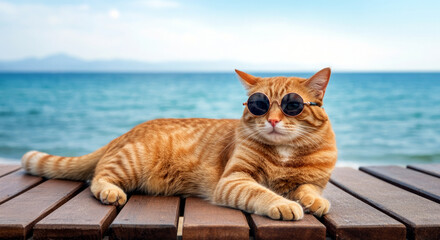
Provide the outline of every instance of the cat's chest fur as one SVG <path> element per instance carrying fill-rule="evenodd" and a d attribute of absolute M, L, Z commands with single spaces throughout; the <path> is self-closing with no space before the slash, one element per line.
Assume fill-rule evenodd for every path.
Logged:
<path fill-rule="evenodd" d="M 291 160 L 291 157 L 293 153 L 293 148 L 290 146 L 280 145 L 282 146 L 277 146 L 275 149 L 279 157 L 279 159 L 278 160 L 283 163 L 285 163 Z"/>

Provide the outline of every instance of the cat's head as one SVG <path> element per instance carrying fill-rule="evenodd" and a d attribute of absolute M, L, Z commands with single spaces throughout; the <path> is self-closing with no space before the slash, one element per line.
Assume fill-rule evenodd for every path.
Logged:
<path fill-rule="evenodd" d="M 248 91 L 248 97 L 255 93 L 262 93 L 266 95 L 270 102 L 270 107 L 266 114 L 258 116 L 251 113 L 248 106 L 244 109 L 242 120 L 244 126 L 241 130 L 244 136 L 264 142 L 271 145 L 286 144 L 291 144 L 301 141 L 312 141 L 312 135 L 329 119 L 322 107 L 324 96 L 331 72 L 330 68 L 324 68 L 308 79 L 296 77 L 258 77 L 236 70 L 239 77 L 245 87 Z M 284 96 L 290 93 L 297 93 L 303 98 L 304 102 L 314 102 L 318 106 L 305 105 L 303 110 L 299 115 L 293 116 L 287 116 L 281 109 L 280 105 Z"/>

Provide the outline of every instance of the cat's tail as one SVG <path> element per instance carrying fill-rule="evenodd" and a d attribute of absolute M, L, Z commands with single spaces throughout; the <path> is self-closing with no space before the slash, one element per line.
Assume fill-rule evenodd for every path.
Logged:
<path fill-rule="evenodd" d="M 35 151 L 30 151 L 23 155 L 22 160 L 22 166 L 28 173 L 49 178 L 54 178 L 76 180 L 88 180 L 92 178 L 94 173 L 95 167 L 100 159 L 104 154 L 107 148 L 106 145 L 96 151 L 86 155 L 78 157 L 66 157 L 56 156 L 41 152 Z"/>

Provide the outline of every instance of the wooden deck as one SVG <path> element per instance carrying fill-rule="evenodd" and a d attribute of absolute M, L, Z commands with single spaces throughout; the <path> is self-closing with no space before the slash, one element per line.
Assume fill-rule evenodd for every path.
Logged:
<path fill-rule="evenodd" d="M 92 196 L 88 186 L 82 182 L 59 180 L 48 180 L 38 177 L 26 175 L 17 165 L 0 165 L 0 239 L 68 239 L 229 239 L 392 239 L 440 239 L 440 163 L 428 165 L 412 165 L 407 167 L 391 166 L 361 167 L 359 171 L 351 168 L 336 168 L 328 185 L 323 194 L 330 200 L 332 207 L 329 214 L 319 219 L 307 213 L 302 221 L 275 221 L 261 216 L 245 214 L 241 211 L 212 205 L 198 198 L 156 197 L 132 194 L 127 203 L 122 209 L 102 204 Z"/>

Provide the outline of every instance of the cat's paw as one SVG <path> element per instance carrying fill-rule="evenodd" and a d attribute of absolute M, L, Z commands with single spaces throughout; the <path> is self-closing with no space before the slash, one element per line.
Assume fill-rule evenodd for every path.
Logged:
<path fill-rule="evenodd" d="M 111 205 L 120 206 L 124 205 L 126 203 L 127 197 L 126 195 L 121 189 L 117 188 L 111 188 L 109 189 L 103 190 L 100 194 L 100 199 L 102 203 Z"/>
<path fill-rule="evenodd" d="M 328 200 L 319 196 L 316 196 L 312 194 L 305 194 L 300 200 L 301 204 L 312 213 L 316 216 L 320 217 L 328 213 L 330 209 L 330 204 Z"/>
<path fill-rule="evenodd" d="M 273 204 L 269 207 L 268 214 L 267 214 L 270 218 L 274 219 L 291 220 L 298 220 L 303 218 L 304 214 L 303 209 L 299 203 L 287 200 L 282 200 L 284 201 L 278 201 Z"/>

